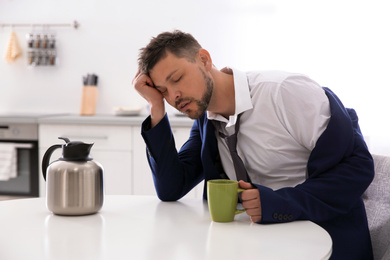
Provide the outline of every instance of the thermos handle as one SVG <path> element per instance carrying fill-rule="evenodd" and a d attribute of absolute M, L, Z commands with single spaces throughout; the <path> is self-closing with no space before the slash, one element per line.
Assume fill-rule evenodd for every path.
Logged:
<path fill-rule="evenodd" d="M 46 151 L 43 157 L 42 164 L 42 171 L 45 182 L 46 180 L 46 171 L 50 161 L 50 158 L 52 154 L 54 151 L 55 150 L 62 147 L 62 145 L 53 145 Z"/>

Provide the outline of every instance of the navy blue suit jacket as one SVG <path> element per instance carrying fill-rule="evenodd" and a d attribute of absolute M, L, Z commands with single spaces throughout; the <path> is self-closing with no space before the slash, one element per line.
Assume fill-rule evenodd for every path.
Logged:
<path fill-rule="evenodd" d="M 277 223 L 298 220 L 310 220 L 322 226 L 331 235 L 333 242 L 333 250 L 332 259 L 372 259 L 372 250 L 365 209 L 361 196 L 372 181 L 374 174 L 373 160 L 368 150 L 358 125 L 358 118 L 354 110 L 345 108 L 335 94 L 325 87 L 324 89 L 330 103 L 331 116 L 328 126 L 318 140 L 315 147 L 312 151 L 307 166 L 308 175 L 305 182 L 294 187 L 283 188 L 275 191 L 259 184 L 253 183 L 259 190 L 262 208 L 262 220 L 258 223 Z M 205 179 L 204 198 L 206 198 L 206 180 L 223 178 L 219 165 L 219 155 L 214 127 L 204 114 L 200 119 L 195 120 L 188 140 L 177 153 L 174 140 L 167 116 L 150 130 L 150 118 L 144 121 L 142 129 L 142 135 L 146 143 L 148 160 L 151 167 L 156 190 L 159 198 L 164 201 L 172 201 L 180 199 L 201 181 Z"/>

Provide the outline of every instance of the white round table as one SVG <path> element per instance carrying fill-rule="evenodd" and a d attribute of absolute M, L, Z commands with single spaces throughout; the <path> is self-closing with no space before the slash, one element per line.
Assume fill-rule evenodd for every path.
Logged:
<path fill-rule="evenodd" d="M 10 260 L 57 259 L 71 260 L 104 259 L 116 260 L 127 259 L 167 259 L 171 260 L 212 259 L 296 259 L 303 260 L 328 259 L 332 251 L 332 240 L 326 231 L 310 221 L 297 221 L 292 223 L 263 225 L 251 223 L 249 216 L 244 213 L 236 216 L 235 221 L 228 223 L 220 223 L 212 222 L 207 206 L 207 202 L 197 199 L 185 199 L 175 202 L 163 202 L 153 196 L 106 196 L 103 208 L 97 214 L 85 216 L 60 216 L 52 214 L 46 207 L 45 198 L 23 199 L 0 202 L 0 259 Z"/>

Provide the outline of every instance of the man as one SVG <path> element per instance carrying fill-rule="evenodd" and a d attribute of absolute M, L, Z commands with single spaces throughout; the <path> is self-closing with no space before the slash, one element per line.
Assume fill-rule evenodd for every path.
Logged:
<path fill-rule="evenodd" d="M 242 204 L 254 223 L 277 223 L 298 220 L 311 220 L 326 229 L 333 239 L 333 259 L 372 259 L 372 251 L 365 210 L 361 196 L 374 177 L 373 161 L 359 129 L 357 116 L 354 110 L 345 108 L 337 97 L 329 89 L 320 87 L 317 83 L 303 75 L 274 71 L 242 72 L 235 69 L 226 68 L 219 70 L 213 66 L 211 55 L 189 34 L 175 31 L 162 33 L 156 37 L 139 53 L 139 70 L 133 81 L 134 88 L 146 99 L 150 106 L 150 115 L 142 124 L 142 134 L 147 146 L 148 158 L 152 171 L 156 190 L 160 199 L 166 201 L 178 200 L 203 180 L 224 178 L 237 179 L 233 160 L 224 137 L 237 133 L 237 150 L 245 166 L 247 181 L 239 180 L 239 186 L 246 190 L 241 194 Z M 177 153 L 164 105 L 164 101 L 195 120 L 188 140 Z M 207 193 L 205 185 L 204 198 Z"/>

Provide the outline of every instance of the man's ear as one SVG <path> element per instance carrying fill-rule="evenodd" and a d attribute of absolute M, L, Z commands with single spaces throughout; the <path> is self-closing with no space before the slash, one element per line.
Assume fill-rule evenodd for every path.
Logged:
<path fill-rule="evenodd" d="M 211 57 L 208 51 L 204 49 L 200 49 L 198 52 L 198 56 L 201 62 L 207 70 L 211 70 L 212 66 L 213 66 Z"/>

